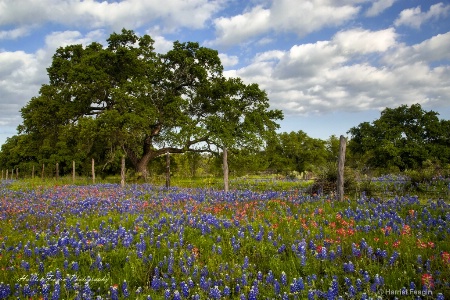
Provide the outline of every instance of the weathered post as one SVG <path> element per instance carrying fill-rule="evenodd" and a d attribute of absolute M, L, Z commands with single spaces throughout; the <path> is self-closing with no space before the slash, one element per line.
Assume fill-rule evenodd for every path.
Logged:
<path fill-rule="evenodd" d="M 91 170 L 92 174 L 92 181 L 94 185 L 95 183 L 95 165 L 94 158 L 92 158 L 92 166 Z"/>
<path fill-rule="evenodd" d="M 166 153 L 166 188 L 170 188 L 170 154 L 168 150 Z"/>
<path fill-rule="evenodd" d="M 7 168 L 6 170 L 6 180 L 8 180 L 8 174 L 9 170 Z"/>
<path fill-rule="evenodd" d="M 16 180 L 18 180 L 19 176 L 19 171 L 17 167 L 16 169 Z"/>
<path fill-rule="evenodd" d="M 1 178 L 3 181 L 4 177 L 4 170 L 2 168 L 2 178 Z"/>
<path fill-rule="evenodd" d="M 75 183 L 75 179 L 76 175 L 75 177 L 76 172 L 75 165 L 75 161 L 73 161 L 72 164 L 72 181 L 74 185 Z"/>
<path fill-rule="evenodd" d="M 43 164 L 42 167 L 41 179 L 44 180 L 44 174 L 45 168 L 45 164 Z"/>
<path fill-rule="evenodd" d="M 227 149 L 224 145 L 223 152 L 223 166 L 224 184 L 224 191 L 227 192 L 228 192 L 229 188 L 229 178 L 228 180 L 229 175 L 229 171 L 227 159 Z"/>
<path fill-rule="evenodd" d="M 32 169 L 32 178 L 34 181 L 35 171 L 35 167 L 33 164 Z"/>
<path fill-rule="evenodd" d="M 125 156 L 122 156 L 121 165 L 121 187 L 123 188 L 125 185 Z"/>
<path fill-rule="evenodd" d="M 345 200 L 344 199 L 344 171 L 345 159 L 346 145 L 346 141 L 345 137 L 341 134 L 340 139 L 339 157 L 338 162 L 338 179 L 337 177 L 338 199 L 341 201 Z"/>
<path fill-rule="evenodd" d="M 59 178 L 59 163 L 56 163 L 56 180 L 60 179 Z"/>

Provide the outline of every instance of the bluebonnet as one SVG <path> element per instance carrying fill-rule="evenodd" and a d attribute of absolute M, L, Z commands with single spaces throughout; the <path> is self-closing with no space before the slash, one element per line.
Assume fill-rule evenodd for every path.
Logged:
<path fill-rule="evenodd" d="M 9 285 L 10 284 L 4 284 L 2 281 L 0 284 L 0 299 L 4 299 L 9 297 L 11 294 L 11 289 Z"/>
<path fill-rule="evenodd" d="M 221 292 L 218 287 L 219 286 L 214 286 L 214 287 L 210 289 L 209 293 L 209 297 L 212 299 L 220 299 L 221 297 Z"/>
<path fill-rule="evenodd" d="M 181 296 L 178 290 L 175 290 L 174 293 L 174 295 L 172 299 L 175 300 L 181 300 Z"/>
<path fill-rule="evenodd" d="M 111 286 L 110 288 L 111 300 L 118 300 L 119 298 L 117 286 Z"/>
<path fill-rule="evenodd" d="M 186 284 L 183 280 L 180 284 L 181 290 L 183 297 L 187 298 L 189 295 L 189 288 L 188 284 Z"/>
<path fill-rule="evenodd" d="M 129 293 L 128 289 L 128 285 L 125 279 L 124 282 L 122 284 L 122 293 L 125 298 L 128 298 L 130 294 Z"/>
<path fill-rule="evenodd" d="M 287 284 L 287 276 L 285 272 L 283 271 L 282 270 L 281 279 L 281 283 L 286 286 Z"/>
<path fill-rule="evenodd" d="M 391 267 L 395 262 L 399 256 L 399 253 L 396 251 L 394 251 L 388 262 Z"/>
<path fill-rule="evenodd" d="M 169 300 L 171 298 L 171 294 L 170 289 L 166 289 L 164 293 L 164 299 Z"/>
<path fill-rule="evenodd" d="M 54 290 L 52 296 L 52 300 L 58 300 L 60 297 L 60 284 L 59 280 L 56 280 L 55 284 L 54 285 Z"/>
<path fill-rule="evenodd" d="M 224 297 L 225 296 L 227 297 L 230 296 L 231 292 L 230 288 L 227 286 L 225 286 L 223 290 Z"/>
<path fill-rule="evenodd" d="M 274 291 L 276 295 L 279 295 L 280 293 L 280 285 L 277 279 L 275 279 L 274 282 L 273 287 L 274 285 Z"/>
<path fill-rule="evenodd" d="M 343 266 L 344 272 L 351 273 L 355 272 L 355 269 L 353 264 L 350 260 L 348 263 L 344 263 Z"/>

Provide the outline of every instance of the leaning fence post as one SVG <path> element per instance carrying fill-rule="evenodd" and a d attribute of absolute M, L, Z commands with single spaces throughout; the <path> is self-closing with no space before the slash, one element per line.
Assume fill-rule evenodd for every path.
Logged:
<path fill-rule="evenodd" d="M 72 181 L 74 185 L 75 183 L 75 173 L 76 175 L 75 170 L 75 161 L 73 161 L 72 164 L 72 170 L 73 168 L 72 173 Z"/>
<path fill-rule="evenodd" d="M 95 183 L 95 165 L 94 158 L 92 158 L 92 171 L 91 169 L 92 175 L 92 181 L 94 185 Z"/>
<path fill-rule="evenodd" d="M 345 159 L 346 145 L 346 141 L 345 137 L 341 134 L 340 139 L 339 157 L 338 162 L 338 176 L 337 180 L 338 194 L 338 199 L 341 201 L 345 200 L 344 199 L 344 171 Z"/>

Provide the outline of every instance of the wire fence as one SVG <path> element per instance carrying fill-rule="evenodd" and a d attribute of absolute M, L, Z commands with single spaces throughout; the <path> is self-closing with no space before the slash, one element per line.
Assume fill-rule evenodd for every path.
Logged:
<path fill-rule="evenodd" d="M 402 173 L 374 176 L 367 172 L 368 168 L 363 168 L 362 171 L 354 170 L 345 176 L 344 194 L 350 199 L 357 199 L 363 196 L 371 197 L 392 198 L 398 196 L 409 196 L 416 195 L 423 198 L 436 199 L 450 199 L 450 168 L 424 168 L 420 170 L 402 172 Z M 238 189 L 252 189 L 261 190 L 265 189 L 280 190 L 296 190 L 305 194 L 334 197 L 337 190 L 337 183 L 334 178 L 308 172 L 296 177 L 265 173 L 264 175 L 248 176 L 231 179 L 231 188 Z M 21 172 L 17 169 L 2 169 L 1 180 L 15 180 L 34 177 L 38 179 L 51 179 L 69 184 L 73 182 L 84 184 L 92 183 L 94 178 L 91 174 L 73 174 L 59 178 L 58 165 L 52 166 L 47 166 Z M 223 181 L 219 178 L 207 177 L 203 178 L 184 178 L 178 182 L 198 187 L 202 186 L 220 189 Z M 120 176 L 114 179 L 120 183 Z"/>

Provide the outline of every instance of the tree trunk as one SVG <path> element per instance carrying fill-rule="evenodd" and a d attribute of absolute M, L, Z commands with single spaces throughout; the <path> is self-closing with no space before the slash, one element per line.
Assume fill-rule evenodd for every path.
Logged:
<path fill-rule="evenodd" d="M 59 163 L 56 163 L 56 180 L 60 179 L 59 178 Z"/>
<path fill-rule="evenodd" d="M 338 164 L 338 180 L 337 178 L 338 198 L 341 201 L 345 200 L 344 199 L 344 169 L 345 161 L 346 143 L 346 139 L 341 134 L 340 139 L 339 157 Z"/>
<path fill-rule="evenodd" d="M 229 188 L 229 178 L 228 180 L 229 172 L 227 158 L 227 149 L 225 146 L 223 149 L 223 166 L 224 184 L 224 191 L 227 192 L 228 192 Z"/>
<path fill-rule="evenodd" d="M 148 176 L 149 175 L 148 168 L 148 164 L 150 160 L 150 156 L 143 156 L 137 163 L 135 167 L 136 171 L 141 174 L 142 178 L 147 182 Z"/>

